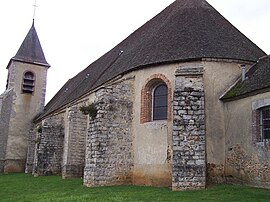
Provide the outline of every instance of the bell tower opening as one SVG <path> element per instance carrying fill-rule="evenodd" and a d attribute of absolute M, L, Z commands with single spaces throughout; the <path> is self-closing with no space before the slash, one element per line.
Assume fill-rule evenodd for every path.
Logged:
<path fill-rule="evenodd" d="M 26 93 L 31 94 L 34 92 L 34 88 L 35 78 L 34 73 L 30 71 L 28 71 L 24 74 L 23 78 L 22 91 L 22 93 Z"/>

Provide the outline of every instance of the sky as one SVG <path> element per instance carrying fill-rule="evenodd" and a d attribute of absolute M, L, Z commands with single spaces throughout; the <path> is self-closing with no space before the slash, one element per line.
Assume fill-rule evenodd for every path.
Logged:
<path fill-rule="evenodd" d="M 46 102 L 48 102 L 63 85 L 68 79 L 73 77 L 78 73 L 115 46 L 174 1 L 175 0 L 36 0 L 35 25 L 46 59 L 51 66 L 48 72 Z M 24 39 L 31 26 L 33 17 L 35 0 L 0 0 L 0 7 L 0 94 L 4 92 L 8 73 L 6 68 L 10 59 L 15 55 Z M 228 20 L 243 33 L 269 55 L 270 53 L 270 0 L 207 0 L 214 7 Z"/>

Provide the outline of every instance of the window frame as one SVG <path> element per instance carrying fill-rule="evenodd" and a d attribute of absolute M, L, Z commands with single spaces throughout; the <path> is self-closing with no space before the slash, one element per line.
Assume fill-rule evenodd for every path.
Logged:
<path fill-rule="evenodd" d="M 267 141 L 265 140 L 269 141 L 270 140 L 270 136 L 268 133 L 268 137 L 265 137 L 265 131 L 270 131 L 270 125 L 266 125 L 269 127 L 265 127 L 264 121 L 270 121 L 270 106 L 267 106 L 263 107 L 259 109 L 260 115 L 260 124 L 261 140 L 263 141 Z M 265 119 L 264 116 L 264 112 L 267 111 L 268 111 L 269 114 L 268 115 Z"/>
<path fill-rule="evenodd" d="M 168 90 L 168 94 L 167 119 L 166 121 L 171 121 L 172 119 L 172 86 L 170 80 L 166 78 L 166 76 L 162 74 L 158 73 L 159 74 L 154 74 L 149 77 L 145 80 L 144 84 L 141 89 L 141 94 L 140 119 L 140 123 L 142 124 L 150 122 L 153 122 L 152 115 L 152 92 L 154 87 L 161 83 L 167 84 L 166 85 Z"/>
<path fill-rule="evenodd" d="M 157 82 L 159 83 L 154 84 L 152 88 L 152 98 L 151 115 L 151 120 L 154 121 L 167 120 L 168 118 L 168 85 L 167 87 L 166 83 L 162 82 Z M 160 86 L 165 86 L 167 91 L 166 94 L 166 99 L 167 97 L 166 102 L 167 100 L 166 105 L 166 118 L 164 117 L 165 118 L 154 117 L 157 115 L 155 114 L 156 110 L 155 110 L 157 107 L 155 105 L 156 98 L 155 93 L 158 87 L 162 87 Z"/>
<path fill-rule="evenodd" d="M 268 109 L 266 108 L 270 109 L 270 99 L 268 98 L 264 98 L 266 99 L 261 99 L 253 101 L 252 104 L 251 109 L 252 107 L 252 137 L 253 143 L 257 146 L 266 146 L 266 142 L 270 147 L 270 138 L 264 138 L 263 130 L 262 117 L 263 110 Z"/>

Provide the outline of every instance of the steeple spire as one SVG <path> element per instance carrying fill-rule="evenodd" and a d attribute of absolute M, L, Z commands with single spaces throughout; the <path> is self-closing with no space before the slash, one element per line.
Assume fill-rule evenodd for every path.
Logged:
<path fill-rule="evenodd" d="M 31 27 L 29 31 L 19 49 L 15 56 L 11 59 L 16 60 L 17 60 L 25 62 L 38 64 L 43 65 L 48 67 L 50 66 L 46 60 L 45 56 L 42 49 L 37 33 L 34 24 L 34 19 Z"/>

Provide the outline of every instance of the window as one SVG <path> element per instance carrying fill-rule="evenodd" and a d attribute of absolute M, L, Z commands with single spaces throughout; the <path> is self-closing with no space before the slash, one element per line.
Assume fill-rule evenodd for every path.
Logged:
<path fill-rule="evenodd" d="M 163 120 L 167 119 L 168 99 L 168 89 L 166 85 L 164 84 L 159 84 L 161 85 L 157 85 L 153 90 L 153 110 L 152 108 L 153 114 L 153 120 Z"/>
<path fill-rule="evenodd" d="M 262 138 L 263 140 L 268 139 L 270 139 L 270 107 L 265 107 L 260 110 L 261 112 L 261 132 Z"/>
<path fill-rule="evenodd" d="M 25 73 L 23 79 L 22 91 L 23 93 L 27 93 L 32 94 L 34 91 L 34 86 L 35 78 L 33 73 L 28 71 L 28 72 Z"/>
<path fill-rule="evenodd" d="M 256 143 L 269 143 L 270 146 L 270 99 L 260 99 L 262 100 L 257 100 L 253 102 L 252 103 L 252 116 L 253 128 L 252 126 L 253 142 Z"/>
<path fill-rule="evenodd" d="M 164 120 L 171 121 L 171 117 L 172 115 L 171 111 L 172 89 L 170 81 L 162 74 L 155 74 L 153 75 L 147 79 L 141 91 L 141 110 L 140 123 L 144 123 L 153 121 L 158 120 Z"/>

